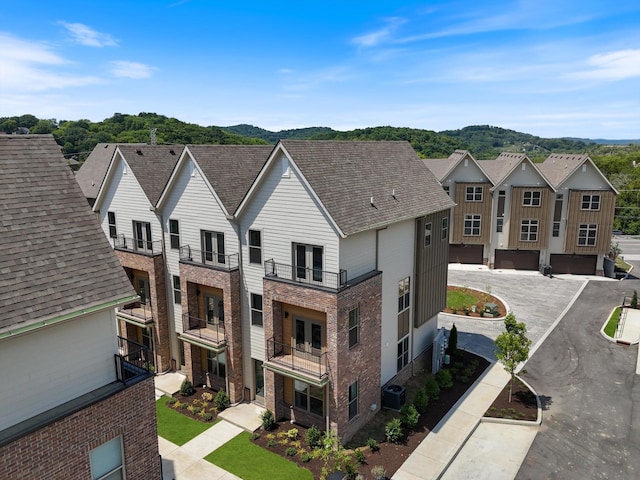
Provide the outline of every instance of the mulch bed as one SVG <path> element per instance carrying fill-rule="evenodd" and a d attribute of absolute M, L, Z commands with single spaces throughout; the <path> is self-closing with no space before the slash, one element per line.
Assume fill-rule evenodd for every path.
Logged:
<path fill-rule="evenodd" d="M 511 402 L 509 402 L 509 382 L 505 387 L 485 414 L 484 417 L 500 418 L 520 420 L 533 421 L 537 420 L 538 409 L 536 395 L 523 383 L 519 379 L 515 379 L 513 386 Z"/>
<path fill-rule="evenodd" d="M 455 380 L 453 387 L 447 390 L 442 390 L 437 401 L 430 402 L 426 412 L 421 414 L 416 428 L 404 436 L 399 444 L 385 442 L 384 425 L 394 417 L 399 418 L 399 413 L 384 408 L 346 445 L 352 458 L 356 447 L 364 454 L 364 464 L 358 464 L 354 458 L 353 463 L 357 470 L 367 478 L 372 478 L 371 468 L 379 464 L 385 468 L 387 479 L 391 477 L 419 444 L 473 384 L 489 365 L 487 359 L 460 350 L 453 359 L 449 368 L 453 368 L 454 363 L 468 365 L 473 359 L 479 364 L 465 384 Z M 261 429 L 255 432 L 261 436 L 253 441 L 260 446 L 284 457 L 311 471 L 316 479 L 320 477 L 325 462 L 320 458 L 316 458 L 304 463 L 299 454 L 287 457 L 286 450 L 293 446 L 297 451 L 301 448 L 309 451 L 305 438 L 307 428 L 281 420 L 273 431 L 267 432 Z M 405 386 L 407 393 L 407 403 L 411 403 L 417 389 L 423 386 L 425 380 L 430 374 L 424 372 L 411 378 Z M 286 440 L 285 432 L 293 428 L 297 428 L 299 445 Z M 379 450 L 372 453 L 366 445 L 368 438 L 374 438 L 379 443 Z M 268 446 L 270 438 L 272 445 Z"/>
<path fill-rule="evenodd" d="M 216 420 L 218 412 L 214 404 L 213 400 L 206 402 L 202 399 L 202 394 L 206 392 L 212 394 L 214 399 L 217 393 L 218 392 L 209 388 L 195 387 L 195 394 L 188 396 L 183 396 L 177 391 L 173 396 L 182 405 L 176 408 L 174 405 L 167 403 L 167 407 L 171 408 L 192 419 L 206 423 L 210 423 Z M 201 409 L 200 410 L 211 414 L 212 418 L 210 420 L 206 420 L 201 414 L 194 413 L 187 408 L 190 406 Z"/>
<path fill-rule="evenodd" d="M 506 307 L 503 302 L 496 297 L 490 294 L 467 287 L 447 286 L 448 291 L 458 291 L 477 297 L 476 308 L 476 312 L 470 311 L 471 305 L 469 305 L 469 310 L 466 311 L 458 310 L 454 313 L 448 306 L 441 311 L 447 313 L 467 316 L 472 317 L 490 319 L 503 317 L 507 315 Z M 497 305 L 498 316 L 496 317 L 488 314 L 480 315 L 480 311 L 484 306 L 485 303 L 493 303 Z"/>

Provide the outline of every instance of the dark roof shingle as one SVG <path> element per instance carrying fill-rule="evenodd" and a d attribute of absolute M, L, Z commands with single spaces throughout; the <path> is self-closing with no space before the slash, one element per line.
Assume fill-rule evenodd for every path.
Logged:
<path fill-rule="evenodd" d="M 77 172 L 75 177 L 82 190 L 84 196 L 88 199 L 95 199 L 106 174 L 111 159 L 116 148 L 117 144 L 113 143 L 99 143 L 94 148 Z"/>

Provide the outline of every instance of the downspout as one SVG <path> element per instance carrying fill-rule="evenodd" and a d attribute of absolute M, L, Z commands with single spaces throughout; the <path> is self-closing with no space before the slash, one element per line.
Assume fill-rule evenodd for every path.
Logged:
<path fill-rule="evenodd" d="M 164 219 L 162 214 L 158 212 L 155 206 L 151 206 L 150 208 L 155 214 L 160 221 L 162 238 L 162 251 L 165 275 L 165 294 L 167 299 L 173 299 L 173 291 L 168 289 L 172 286 L 172 280 L 170 277 L 166 252 L 165 236 Z M 169 363 L 161 374 L 165 374 L 171 370 L 171 360 L 173 360 L 172 343 L 173 343 L 171 338 L 169 338 Z M 173 319 L 173 328 L 168 328 L 169 332 L 175 332 L 175 323 L 173 303 L 171 301 L 172 309 L 167 308 L 167 311 L 171 310 L 171 316 Z"/>
<path fill-rule="evenodd" d="M 240 235 L 240 226 L 235 215 L 227 215 L 227 219 L 231 224 L 236 234 L 236 238 L 238 239 L 238 263 L 240 283 L 240 287 L 243 291 L 242 282 L 244 278 L 242 268 L 243 268 L 242 253 L 242 241 Z M 245 396 L 244 373 L 243 376 L 242 396 L 240 400 L 230 405 L 235 406 L 245 402 Z M 229 380 L 228 373 L 225 377 L 225 383 L 227 392 L 229 392 Z M 242 314 L 243 306 L 241 303 L 241 313 L 240 318 L 241 326 L 242 328 Z M 242 343 L 243 348 L 244 346 L 244 336 L 241 336 L 240 340 Z M 241 360 L 244 363 L 244 354 Z M 244 365 L 243 366 L 243 373 L 244 371 Z"/>

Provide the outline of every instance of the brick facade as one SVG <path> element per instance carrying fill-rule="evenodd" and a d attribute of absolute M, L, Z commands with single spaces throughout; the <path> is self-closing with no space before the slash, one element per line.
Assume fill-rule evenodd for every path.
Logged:
<path fill-rule="evenodd" d="M 0 479 L 27 480 L 41 479 L 54 480 L 91 479 L 90 451 L 121 434 L 123 440 L 124 460 L 127 478 L 139 480 L 161 480 L 161 469 L 157 437 L 157 426 L 155 412 L 153 378 L 149 378 L 112 396 L 57 421 L 0 448 Z"/>

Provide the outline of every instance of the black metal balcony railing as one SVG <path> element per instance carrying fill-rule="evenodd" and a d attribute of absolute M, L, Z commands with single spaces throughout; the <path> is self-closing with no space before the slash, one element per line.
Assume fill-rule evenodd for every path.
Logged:
<path fill-rule="evenodd" d="M 276 341 L 274 337 L 267 340 L 267 361 L 279 365 L 293 371 L 297 371 L 315 378 L 322 379 L 326 377 L 328 373 L 327 364 L 327 352 L 318 353 L 299 348 Z"/>
<path fill-rule="evenodd" d="M 147 347 L 122 337 L 118 336 L 118 352 L 115 356 L 116 375 L 118 381 L 126 384 L 132 381 L 151 375 L 155 368 L 151 352 Z"/>
<path fill-rule="evenodd" d="M 265 261 L 265 277 L 275 277 L 281 279 L 314 286 L 318 286 L 338 290 L 347 285 L 347 270 L 341 269 L 339 273 L 285 264 L 277 263 L 272 259 Z"/>
<path fill-rule="evenodd" d="M 179 254 L 180 261 L 190 263 L 226 270 L 233 270 L 238 268 L 239 264 L 239 257 L 237 253 L 229 255 L 210 251 L 204 251 L 191 248 L 188 244 L 180 247 Z"/>
<path fill-rule="evenodd" d="M 144 323 L 151 323 L 154 318 L 150 300 L 148 298 L 144 303 L 140 301 L 134 302 L 126 305 L 122 307 L 117 310 L 118 312 L 134 319 L 139 320 Z"/>
<path fill-rule="evenodd" d="M 112 238 L 113 244 L 115 249 L 130 251 L 150 255 L 155 255 L 162 254 L 162 241 L 151 241 L 143 239 L 126 237 L 123 235 L 119 235 Z"/>
<path fill-rule="evenodd" d="M 216 323 L 209 323 L 206 319 L 202 319 L 185 313 L 183 316 L 183 332 L 188 335 L 193 336 L 205 341 L 212 343 L 217 346 L 223 346 L 226 342 L 224 323 L 220 322 Z"/>

